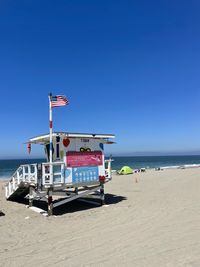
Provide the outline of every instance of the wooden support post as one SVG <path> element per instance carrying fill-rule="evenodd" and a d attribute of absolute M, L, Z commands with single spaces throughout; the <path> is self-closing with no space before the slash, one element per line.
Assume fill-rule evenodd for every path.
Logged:
<path fill-rule="evenodd" d="M 75 187 L 75 194 L 78 195 L 78 189 L 79 188 Z"/>
<path fill-rule="evenodd" d="M 43 190 L 42 189 L 42 164 L 37 164 L 37 176 L 38 180 L 37 185 L 37 189 Z"/>
<path fill-rule="evenodd" d="M 100 190 L 101 204 L 102 205 L 106 204 L 105 203 L 105 199 L 104 190 L 104 184 L 101 184 Z"/>
<path fill-rule="evenodd" d="M 33 193 L 34 189 L 33 186 L 29 186 L 29 207 L 32 207 L 33 205 Z"/>
<path fill-rule="evenodd" d="M 53 214 L 53 196 L 52 198 L 53 192 L 51 188 L 48 190 L 48 216 L 54 215 Z"/>

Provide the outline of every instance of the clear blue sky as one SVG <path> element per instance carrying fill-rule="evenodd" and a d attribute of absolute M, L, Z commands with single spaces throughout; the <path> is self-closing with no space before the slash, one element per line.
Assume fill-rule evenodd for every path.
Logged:
<path fill-rule="evenodd" d="M 1 93 L 0 116 L 0 158 L 28 158 L 26 145 L 22 144 L 30 137 L 48 132 L 48 94 L 51 90 L 55 94 L 64 94 L 70 99 L 70 106 L 54 109 L 54 130 L 60 131 L 110 133 L 116 134 L 117 144 L 107 148 L 107 153 L 120 154 L 149 154 L 159 152 L 164 154 L 171 153 L 200 153 L 200 10 L 200 1 L 153 1 L 146 0 L 120 1 L 104 0 L 42 1 L 36 0 L 24 1 L 2 0 L 0 4 L 0 87 Z M 42 155 L 41 148 L 36 146 L 32 150 L 32 158 Z"/>

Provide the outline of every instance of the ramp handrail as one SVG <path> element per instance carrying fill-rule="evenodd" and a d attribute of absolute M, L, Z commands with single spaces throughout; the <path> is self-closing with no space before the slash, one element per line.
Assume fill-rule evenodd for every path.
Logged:
<path fill-rule="evenodd" d="M 24 165 L 20 165 L 18 168 L 11 177 L 10 181 L 13 181 L 14 178 L 16 184 L 20 184 L 20 182 L 32 182 L 37 183 L 37 164 L 26 164 Z"/>
<path fill-rule="evenodd" d="M 9 198 L 17 189 L 20 185 L 21 183 L 25 183 L 37 185 L 39 183 L 38 168 L 38 164 L 23 164 L 18 167 L 18 168 L 11 177 L 5 188 L 5 192 L 6 198 Z M 53 169 L 53 177 L 51 178 L 49 173 L 50 167 L 50 163 L 48 162 L 46 163 L 42 163 L 42 184 L 48 186 L 64 184 L 65 182 L 65 178 L 64 173 L 65 175 L 64 168 L 64 163 L 62 162 L 54 162 L 52 163 Z"/>
<path fill-rule="evenodd" d="M 19 186 L 21 182 L 24 182 L 37 184 L 37 164 L 27 164 L 23 165 L 20 165 L 18 168 L 11 177 L 5 189 L 6 198 L 8 198 Z"/>

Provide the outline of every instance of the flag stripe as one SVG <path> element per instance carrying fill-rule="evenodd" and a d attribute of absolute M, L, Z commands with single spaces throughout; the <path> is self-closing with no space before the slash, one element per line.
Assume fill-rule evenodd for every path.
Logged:
<path fill-rule="evenodd" d="M 69 104 L 69 101 L 68 100 L 65 96 L 59 95 L 55 96 L 52 96 L 51 99 L 51 105 L 52 109 L 54 107 L 64 106 Z"/>

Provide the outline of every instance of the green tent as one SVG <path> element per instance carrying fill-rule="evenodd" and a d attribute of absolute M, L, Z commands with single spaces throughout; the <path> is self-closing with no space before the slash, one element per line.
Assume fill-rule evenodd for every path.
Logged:
<path fill-rule="evenodd" d="M 121 168 L 122 169 L 118 171 L 118 174 L 124 175 L 129 174 L 133 174 L 133 169 L 132 169 L 128 166 L 124 166 Z"/>

